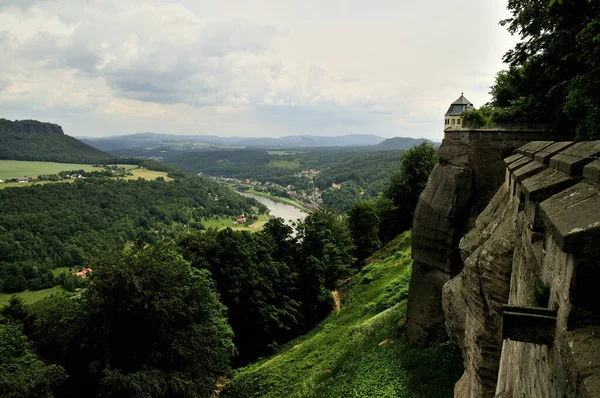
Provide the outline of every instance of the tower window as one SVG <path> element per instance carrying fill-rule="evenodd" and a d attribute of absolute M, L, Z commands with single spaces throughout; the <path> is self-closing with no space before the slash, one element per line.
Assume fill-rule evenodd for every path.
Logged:
<path fill-rule="evenodd" d="M 454 125 L 456 120 L 454 119 L 452 119 L 452 124 Z"/>
<path fill-rule="evenodd" d="M 461 124 L 461 120 L 460 117 L 457 121 L 457 124 Z"/>

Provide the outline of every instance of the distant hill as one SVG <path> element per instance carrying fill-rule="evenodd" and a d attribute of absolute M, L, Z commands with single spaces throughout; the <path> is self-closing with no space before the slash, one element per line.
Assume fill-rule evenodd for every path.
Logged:
<path fill-rule="evenodd" d="M 190 150 L 219 147 L 239 147 L 268 149 L 311 148 L 326 147 L 371 146 L 382 142 L 384 138 L 376 135 L 360 134 L 337 136 L 314 136 L 310 135 L 294 136 L 287 136 L 278 138 L 258 137 L 222 137 L 211 135 L 175 135 L 151 133 L 138 134 L 98 138 L 80 137 L 82 141 L 100 150 L 107 151 L 156 147 L 171 149 Z"/>
<path fill-rule="evenodd" d="M 395 137 L 393 138 L 387 139 L 381 142 L 376 145 L 374 145 L 373 149 L 382 150 L 387 150 L 408 149 L 414 146 L 419 145 L 424 142 L 429 142 L 435 145 L 435 143 L 429 140 L 421 138 L 418 139 L 406 137 Z"/>
<path fill-rule="evenodd" d="M 65 135 L 60 125 L 30 120 L 12 121 L 5 119 L 0 119 L 0 159 L 78 163 L 91 163 L 100 162 L 111 158 L 111 156 L 72 137 Z"/>

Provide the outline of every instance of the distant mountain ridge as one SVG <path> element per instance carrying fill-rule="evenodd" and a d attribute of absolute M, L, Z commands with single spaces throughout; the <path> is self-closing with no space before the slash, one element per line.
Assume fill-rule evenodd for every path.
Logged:
<path fill-rule="evenodd" d="M 11 121 L 6 119 L 0 119 L 0 159 L 11 160 L 46 161 L 76 163 L 92 163 L 104 161 L 113 157 L 74 138 L 64 134 L 60 125 L 32 120 Z"/>
<path fill-rule="evenodd" d="M 426 139 L 422 138 L 414 139 L 416 138 L 402 137 L 394 137 L 385 140 L 381 142 L 374 146 L 374 149 L 385 150 L 410 149 L 409 148 L 419 145 L 424 142 L 428 142 L 435 145 L 436 143 Z"/>
<path fill-rule="evenodd" d="M 332 146 L 370 146 L 380 144 L 386 138 L 375 135 L 367 134 L 357 134 L 338 136 L 316 136 L 310 135 L 286 136 L 277 138 L 261 137 L 222 137 L 211 135 L 176 135 L 153 133 L 141 133 L 137 134 L 100 138 L 80 137 L 82 141 L 94 147 L 104 151 L 109 151 L 119 149 L 126 149 L 145 148 L 151 145 L 160 146 L 165 146 L 184 143 L 203 145 L 207 147 L 216 146 L 264 148 L 262 149 L 325 147 Z"/>

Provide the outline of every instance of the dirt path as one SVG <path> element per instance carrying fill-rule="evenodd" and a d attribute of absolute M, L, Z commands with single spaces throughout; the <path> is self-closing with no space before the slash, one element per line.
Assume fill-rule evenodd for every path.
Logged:
<path fill-rule="evenodd" d="M 334 308 L 338 313 L 341 309 L 341 304 L 339 294 L 337 290 L 331 291 L 331 293 L 334 302 Z"/>

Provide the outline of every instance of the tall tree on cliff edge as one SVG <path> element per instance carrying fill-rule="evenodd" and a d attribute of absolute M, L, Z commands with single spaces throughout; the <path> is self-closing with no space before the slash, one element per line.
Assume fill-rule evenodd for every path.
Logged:
<path fill-rule="evenodd" d="M 510 68 L 499 73 L 491 90 L 492 98 L 488 110 L 495 122 L 513 122 L 538 123 L 565 134 L 571 134 L 580 140 L 600 139 L 600 2 L 591 0 L 509 0 L 508 7 L 512 14 L 511 18 L 501 21 L 501 25 L 506 26 L 511 34 L 520 34 L 521 41 L 504 55 L 504 60 Z"/>
<path fill-rule="evenodd" d="M 430 173 L 436 163 L 436 156 L 434 146 L 429 143 L 423 143 L 410 149 L 403 155 L 400 170 L 392 175 L 389 186 L 383 193 L 377 204 L 380 219 L 379 232 L 381 243 L 385 244 L 404 231 L 411 229 L 414 214 L 420 193 L 424 190 Z"/>

